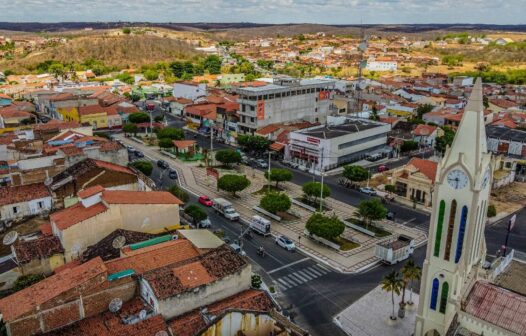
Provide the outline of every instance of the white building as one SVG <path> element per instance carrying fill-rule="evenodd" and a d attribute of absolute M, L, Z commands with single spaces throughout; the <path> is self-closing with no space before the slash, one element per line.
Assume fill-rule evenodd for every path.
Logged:
<path fill-rule="evenodd" d="M 294 121 L 324 122 L 329 112 L 331 94 L 334 89 L 334 81 L 325 79 L 298 79 L 286 77 L 273 78 L 273 83 L 263 85 L 238 87 L 234 90 L 239 94 L 238 102 L 240 105 L 240 115 L 239 128 L 242 133 L 253 133 L 258 129 L 271 124 L 284 123 Z"/>
<path fill-rule="evenodd" d="M 499 258 L 493 263 L 486 262 L 486 246 L 484 235 L 492 174 L 491 155 L 487 150 L 483 110 L 482 85 L 480 78 L 475 84 L 453 143 L 438 166 L 433 197 L 434 203 L 429 232 L 429 241 L 421 279 L 420 299 L 416 321 L 415 336 L 475 335 L 495 336 L 500 335 L 525 335 L 526 321 L 524 317 L 526 306 L 526 291 L 519 292 L 508 283 L 506 288 L 492 282 L 511 259 Z M 518 275 L 515 282 L 521 283 L 520 275 Z"/>
<path fill-rule="evenodd" d="M 327 125 L 317 126 L 289 133 L 289 144 L 286 148 L 285 155 L 285 160 L 290 160 L 315 171 L 320 171 L 320 168 L 324 171 L 335 168 L 344 164 L 358 160 L 368 155 L 386 151 L 387 135 L 391 128 L 389 124 L 358 118 L 341 119 L 345 122 L 335 125 Z"/>
<path fill-rule="evenodd" d="M 50 211 L 52 207 L 52 197 L 46 186 L 42 183 L 19 186 L 9 186 L 0 188 L 0 221 L 4 222 L 40 214 L 46 211 Z"/>
<path fill-rule="evenodd" d="M 173 96 L 177 98 L 183 98 L 190 99 L 194 101 L 199 98 L 207 96 L 207 85 L 203 83 L 185 82 L 178 82 L 174 84 L 173 91 Z"/>
<path fill-rule="evenodd" d="M 373 60 L 367 62 L 366 69 L 369 71 L 378 71 L 380 72 L 385 71 L 396 71 L 397 69 L 397 61 L 385 61 Z"/>

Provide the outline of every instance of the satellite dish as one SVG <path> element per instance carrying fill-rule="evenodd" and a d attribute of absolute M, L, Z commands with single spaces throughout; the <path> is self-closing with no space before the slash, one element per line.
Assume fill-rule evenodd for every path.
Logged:
<path fill-rule="evenodd" d="M 125 244 L 126 242 L 126 238 L 123 236 L 118 236 L 113 240 L 112 244 L 113 248 L 118 249 L 122 248 Z"/>
<path fill-rule="evenodd" d="M 159 331 L 154 335 L 157 336 L 169 336 L 169 335 L 166 331 L 162 330 L 160 331 Z"/>
<path fill-rule="evenodd" d="M 11 245 L 16 241 L 18 237 L 18 233 L 15 231 L 11 231 L 4 236 L 3 240 L 3 244 L 7 246 Z"/>
<path fill-rule="evenodd" d="M 115 313 L 119 311 L 122 307 L 123 302 L 122 301 L 120 298 L 115 298 L 111 300 L 109 304 L 109 308 L 110 312 Z"/>
<path fill-rule="evenodd" d="M 141 310 L 139 313 L 139 317 L 141 320 L 145 319 L 147 314 L 146 310 Z"/>
<path fill-rule="evenodd" d="M 44 184 L 46 186 L 50 186 L 52 184 L 53 180 L 53 179 L 48 177 L 48 178 L 45 179 Z"/>

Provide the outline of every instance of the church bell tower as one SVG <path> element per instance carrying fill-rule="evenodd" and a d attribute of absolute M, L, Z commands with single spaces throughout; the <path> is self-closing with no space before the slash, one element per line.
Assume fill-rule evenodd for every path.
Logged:
<path fill-rule="evenodd" d="M 420 297 L 415 330 L 415 336 L 444 336 L 460 306 L 461 298 L 476 280 L 480 264 L 485 260 L 486 247 L 484 233 L 492 174 L 491 163 L 491 154 L 487 151 L 484 115 L 482 82 L 479 77 L 476 81 L 451 147 L 447 149 L 444 157 L 438 166 L 433 197 L 433 207 L 428 238 L 427 252 L 423 267 L 420 292 Z"/>

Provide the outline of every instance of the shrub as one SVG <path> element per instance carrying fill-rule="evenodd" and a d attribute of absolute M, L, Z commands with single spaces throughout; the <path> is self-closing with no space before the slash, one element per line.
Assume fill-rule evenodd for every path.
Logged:
<path fill-rule="evenodd" d="M 182 189 L 179 186 L 175 185 L 168 189 L 168 191 L 183 202 L 186 203 L 189 201 L 189 195 Z"/>
<path fill-rule="evenodd" d="M 138 170 L 147 176 L 150 176 L 153 170 L 153 166 L 151 162 L 142 160 L 138 161 L 136 161 L 131 163 L 130 165 Z"/>
<path fill-rule="evenodd" d="M 272 168 L 270 171 L 270 180 L 276 182 L 276 189 L 278 186 L 279 182 L 283 182 L 292 180 L 293 176 L 292 172 L 290 170 L 286 169 L 276 168 Z M 265 171 L 265 177 L 269 180 L 269 176 L 268 171 Z"/>
<path fill-rule="evenodd" d="M 140 112 L 136 112 L 138 113 L 133 113 L 129 115 L 128 120 L 133 123 L 140 123 L 149 122 L 150 120 L 150 118 L 148 114 Z"/>
<path fill-rule="evenodd" d="M 344 232 L 345 226 L 342 221 L 341 221 L 335 216 L 330 217 L 322 215 L 321 213 L 314 213 L 308 220 L 306 224 L 306 229 L 311 233 L 315 235 L 329 240 L 333 240 L 339 236 Z"/>
<path fill-rule="evenodd" d="M 308 198 L 313 198 L 316 202 L 317 198 L 322 194 L 321 187 L 321 183 L 317 182 L 308 182 L 303 185 L 302 189 L 304 193 Z M 329 197 L 331 195 L 331 191 L 329 187 L 325 184 L 323 186 L 323 198 Z"/>
<path fill-rule="evenodd" d="M 19 291 L 32 285 L 40 281 L 46 277 L 42 274 L 29 274 L 27 275 L 23 275 L 17 278 L 14 283 L 12 290 L 15 292 Z"/>
<path fill-rule="evenodd" d="M 284 212 L 290 209 L 292 204 L 290 198 L 286 194 L 282 193 L 268 193 L 261 199 L 260 203 L 260 207 L 271 213 L 275 214 L 279 212 Z"/>
<path fill-rule="evenodd" d="M 487 209 L 487 216 L 490 217 L 494 217 L 498 214 L 497 213 L 495 205 L 489 205 Z"/>
<path fill-rule="evenodd" d="M 241 155 L 237 151 L 230 149 L 223 149 L 225 150 L 220 150 L 216 153 L 215 158 L 218 161 L 227 166 L 229 166 L 234 163 L 238 163 L 241 162 Z"/>

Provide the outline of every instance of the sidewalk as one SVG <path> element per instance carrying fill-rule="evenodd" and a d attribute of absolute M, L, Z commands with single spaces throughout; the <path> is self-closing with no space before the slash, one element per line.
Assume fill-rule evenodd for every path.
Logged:
<path fill-rule="evenodd" d="M 282 234 L 292 239 L 298 248 L 308 255 L 340 272 L 349 273 L 356 273 L 375 265 L 380 261 L 374 255 L 375 245 L 383 240 L 391 239 L 394 235 L 405 234 L 415 238 L 417 244 L 422 244 L 427 238 L 423 231 L 386 221 L 382 223 L 393 235 L 379 239 L 368 236 L 347 227 L 342 236 L 348 239 L 358 242 L 360 246 L 348 251 L 338 251 L 320 244 L 304 236 L 305 222 L 313 213 L 299 206 L 293 205 L 290 211 L 297 215 L 297 219 L 279 222 L 272 220 L 272 232 L 277 235 Z M 251 181 L 251 185 L 246 189 L 238 193 L 239 198 L 232 198 L 229 193 L 217 190 L 215 179 L 206 175 L 206 168 L 176 160 L 160 153 L 157 148 L 149 147 L 124 139 L 126 143 L 132 144 L 143 152 L 147 156 L 155 160 L 162 159 L 166 161 L 178 171 L 179 183 L 190 192 L 198 196 L 206 195 L 212 198 L 222 197 L 229 199 L 245 221 L 256 213 L 252 208 L 258 204 L 262 195 L 253 194 L 262 188 L 267 182 L 262 172 L 248 167 L 244 167 L 235 173 L 242 173 Z M 340 219 L 346 219 L 352 217 L 356 209 L 350 205 L 328 197 L 325 202 Z M 300 197 L 302 193 L 301 186 L 288 182 L 280 185 L 289 197 L 293 198 Z"/>

